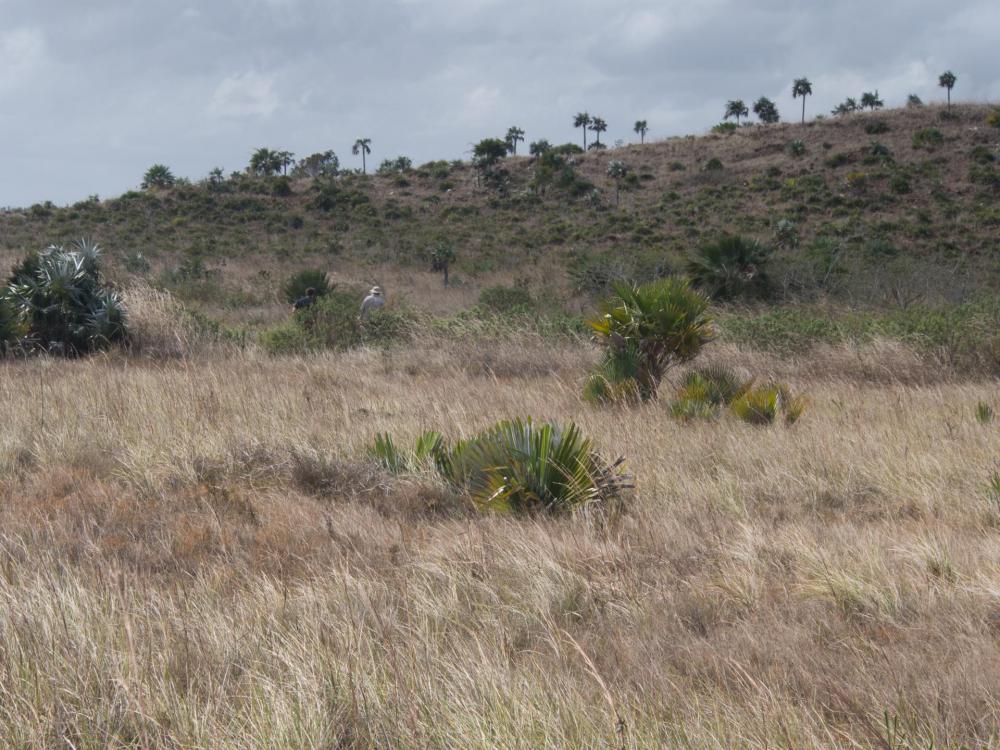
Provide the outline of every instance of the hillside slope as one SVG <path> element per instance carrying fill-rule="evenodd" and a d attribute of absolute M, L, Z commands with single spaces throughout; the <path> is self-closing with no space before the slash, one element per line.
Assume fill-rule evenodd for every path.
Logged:
<path fill-rule="evenodd" d="M 242 308 L 265 307 L 276 301 L 277 281 L 301 267 L 320 266 L 349 281 L 381 281 L 419 307 L 461 306 L 471 299 L 470 291 L 499 279 L 572 296 L 593 294 L 611 277 L 645 278 L 683 270 L 687 252 L 724 232 L 740 233 L 779 247 L 770 265 L 773 302 L 828 297 L 849 304 L 901 304 L 963 300 L 1000 289 L 997 230 L 1000 225 L 1000 129 L 987 123 L 991 107 L 963 104 L 948 112 L 936 107 L 876 112 L 798 124 L 746 127 L 731 133 L 679 138 L 568 157 L 554 172 L 528 156 L 505 159 L 501 178 L 486 186 L 469 164 L 436 162 L 400 174 L 367 176 L 349 174 L 325 181 L 233 176 L 219 183 L 184 184 L 168 190 L 131 192 L 110 200 L 90 199 L 62 209 L 48 204 L 0 213 L 0 259 L 7 263 L 26 250 L 84 235 L 100 241 L 119 270 L 118 277 L 145 276 L 186 296 Z M 441 282 L 428 273 L 429 251 L 442 241 L 455 249 L 457 288 L 446 302 L 432 292 Z M 607 168 L 612 159 L 624 162 L 631 172 L 618 199 Z"/>

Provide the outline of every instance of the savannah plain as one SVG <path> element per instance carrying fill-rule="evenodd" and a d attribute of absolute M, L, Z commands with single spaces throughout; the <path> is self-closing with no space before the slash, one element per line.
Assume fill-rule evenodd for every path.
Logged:
<path fill-rule="evenodd" d="M 553 185 L 536 204 L 520 195 L 537 165 L 512 157 L 507 191 L 477 185 L 470 168 L 454 166 L 443 191 L 433 175 L 352 176 L 326 209 L 311 182 L 292 182 L 290 197 L 184 186 L 63 209 L 43 206 L 0 216 L 8 265 L 23 251 L 86 233 L 100 240 L 129 314 L 134 345 L 81 358 L 7 357 L 0 367 L 0 746 L 14 748 L 886 748 L 984 748 L 1000 746 L 1000 423 L 1000 406 L 995 185 L 982 181 L 993 163 L 967 156 L 995 152 L 1000 132 L 983 122 L 990 109 L 968 105 L 953 119 L 938 119 L 939 108 L 879 113 L 895 161 L 869 164 L 868 116 L 638 145 L 583 157 L 575 173 L 605 188 L 603 201 L 570 198 Z M 574 317 L 591 316 L 602 278 L 577 269 L 616 268 L 625 276 L 682 271 L 684 254 L 722 228 L 771 240 L 781 216 L 794 216 L 800 237 L 773 257 L 771 298 L 712 304 L 719 332 L 696 359 L 669 371 L 658 398 L 639 405 L 594 405 L 580 394 L 601 352 Z M 391 473 L 371 457 L 370 445 L 379 432 L 408 445 L 427 428 L 464 438 L 503 418 L 576 423 L 608 460 L 622 456 L 632 484 L 619 515 L 486 513 L 430 469 Z M 326 269 L 339 289 L 381 283 L 407 325 L 393 340 L 317 348 L 294 337 L 278 280 L 308 266 Z M 669 404 L 687 368 L 725 364 L 760 381 L 779 380 L 807 398 L 796 423 L 748 424 L 726 412 L 713 419 L 678 419 Z M 454 286 L 445 289 L 420 252 L 443 234 L 455 239 Z M 497 285 L 523 290 L 530 310 L 484 311 L 479 293 Z M 603 175 L 609 158 L 627 160 L 641 177 L 616 200 Z M 936 152 L 912 144 L 912 134 L 932 126 L 944 133 Z M 806 161 L 788 156 L 788 142 L 802 139 Z M 724 165 L 717 175 L 700 168 L 714 154 Z"/>

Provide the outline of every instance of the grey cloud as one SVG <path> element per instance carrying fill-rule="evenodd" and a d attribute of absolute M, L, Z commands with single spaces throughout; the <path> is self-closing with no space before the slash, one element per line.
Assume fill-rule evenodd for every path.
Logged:
<path fill-rule="evenodd" d="M 1000 96 L 1000 85 L 993 59 L 1000 9 L 993 1 L 960 0 L 946 9 L 927 0 L 813 2 L 709 0 L 620 0 L 616 3 L 507 0 L 211 0 L 126 2 L 122 0 L 0 0 L 0 137 L 8 152 L 0 187 L 0 205 L 23 205 L 46 198 L 65 203 L 95 192 L 107 197 L 136 186 L 150 163 L 164 162 L 178 174 L 198 179 L 214 166 L 242 169 L 254 147 L 265 145 L 306 153 L 331 147 L 350 165 L 349 144 L 359 135 L 371 136 L 376 159 L 405 153 L 417 161 L 465 156 L 470 142 L 520 124 L 531 139 L 579 140 L 570 117 L 583 108 L 609 121 L 608 141 L 632 138 L 631 122 L 648 118 L 654 137 L 703 131 L 720 119 L 726 98 L 772 96 L 788 118 L 799 108 L 790 95 L 791 79 L 806 74 L 815 84 L 808 112 L 825 112 L 844 97 L 877 88 L 889 104 L 899 104 L 911 90 L 928 99 L 940 98 L 935 76 L 947 67 L 959 74 L 958 98 L 983 100 Z"/>

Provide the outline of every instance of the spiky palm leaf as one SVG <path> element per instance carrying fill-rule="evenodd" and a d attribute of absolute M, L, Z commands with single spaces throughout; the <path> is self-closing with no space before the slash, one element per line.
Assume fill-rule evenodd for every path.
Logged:
<path fill-rule="evenodd" d="M 725 235 L 715 242 L 700 247 L 689 256 L 687 270 L 694 283 L 715 298 L 731 298 L 747 293 L 764 291 L 768 283 L 765 267 L 772 251 L 757 241 L 733 235 Z"/>
<path fill-rule="evenodd" d="M 530 418 L 501 421 L 478 436 L 458 443 L 448 450 L 439 454 L 438 468 L 448 481 L 468 492 L 475 502 L 487 508 L 509 511 L 539 511 L 558 512 L 588 507 L 596 503 L 617 503 L 629 482 L 621 471 L 622 460 L 607 464 L 597 456 L 589 439 L 584 438 L 576 425 L 560 426 L 547 423 L 536 425 Z"/>
<path fill-rule="evenodd" d="M 666 278 L 640 285 L 618 283 L 614 284 L 616 295 L 599 305 L 600 316 L 588 322 L 602 343 L 612 349 L 621 350 L 635 348 L 636 376 L 643 401 L 655 397 L 658 386 L 669 367 L 693 358 L 705 343 L 714 337 L 713 323 L 707 313 L 709 302 L 705 296 L 691 289 L 687 282 L 676 278 Z"/>

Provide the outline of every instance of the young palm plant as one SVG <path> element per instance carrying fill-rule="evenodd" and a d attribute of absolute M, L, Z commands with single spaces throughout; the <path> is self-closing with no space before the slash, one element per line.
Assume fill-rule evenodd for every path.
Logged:
<path fill-rule="evenodd" d="M 99 273 L 100 246 L 86 240 L 78 240 L 70 251 L 62 247 L 52 246 L 24 260 L 10 279 L 7 295 L 16 316 L 25 329 L 26 343 L 35 345 L 48 352 L 74 356 L 103 348 L 126 338 L 126 317 L 120 296 L 102 286 Z"/>
<path fill-rule="evenodd" d="M 693 358 L 714 336 L 713 322 L 707 312 L 709 299 L 691 288 L 685 280 L 667 278 L 640 285 L 617 283 L 614 287 L 615 295 L 599 304 L 600 316 L 588 322 L 605 348 L 605 355 L 601 365 L 604 376 L 624 370 L 622 363 L 627 363 L 639 399 L 645 402 L 655 398 L 660 384 L 670 367 Z"/>
<path fill-rule="evenodd" d="M 749 240 L 739 236 L 725 235 L 717 241 L 699 248 L 689 256 L 687 267 L 688 273 L 694 283 L 713 298 L 726 299 L 766 290 L 768 282 L 765 269 L 771 250 L 755 240 Z"/>

